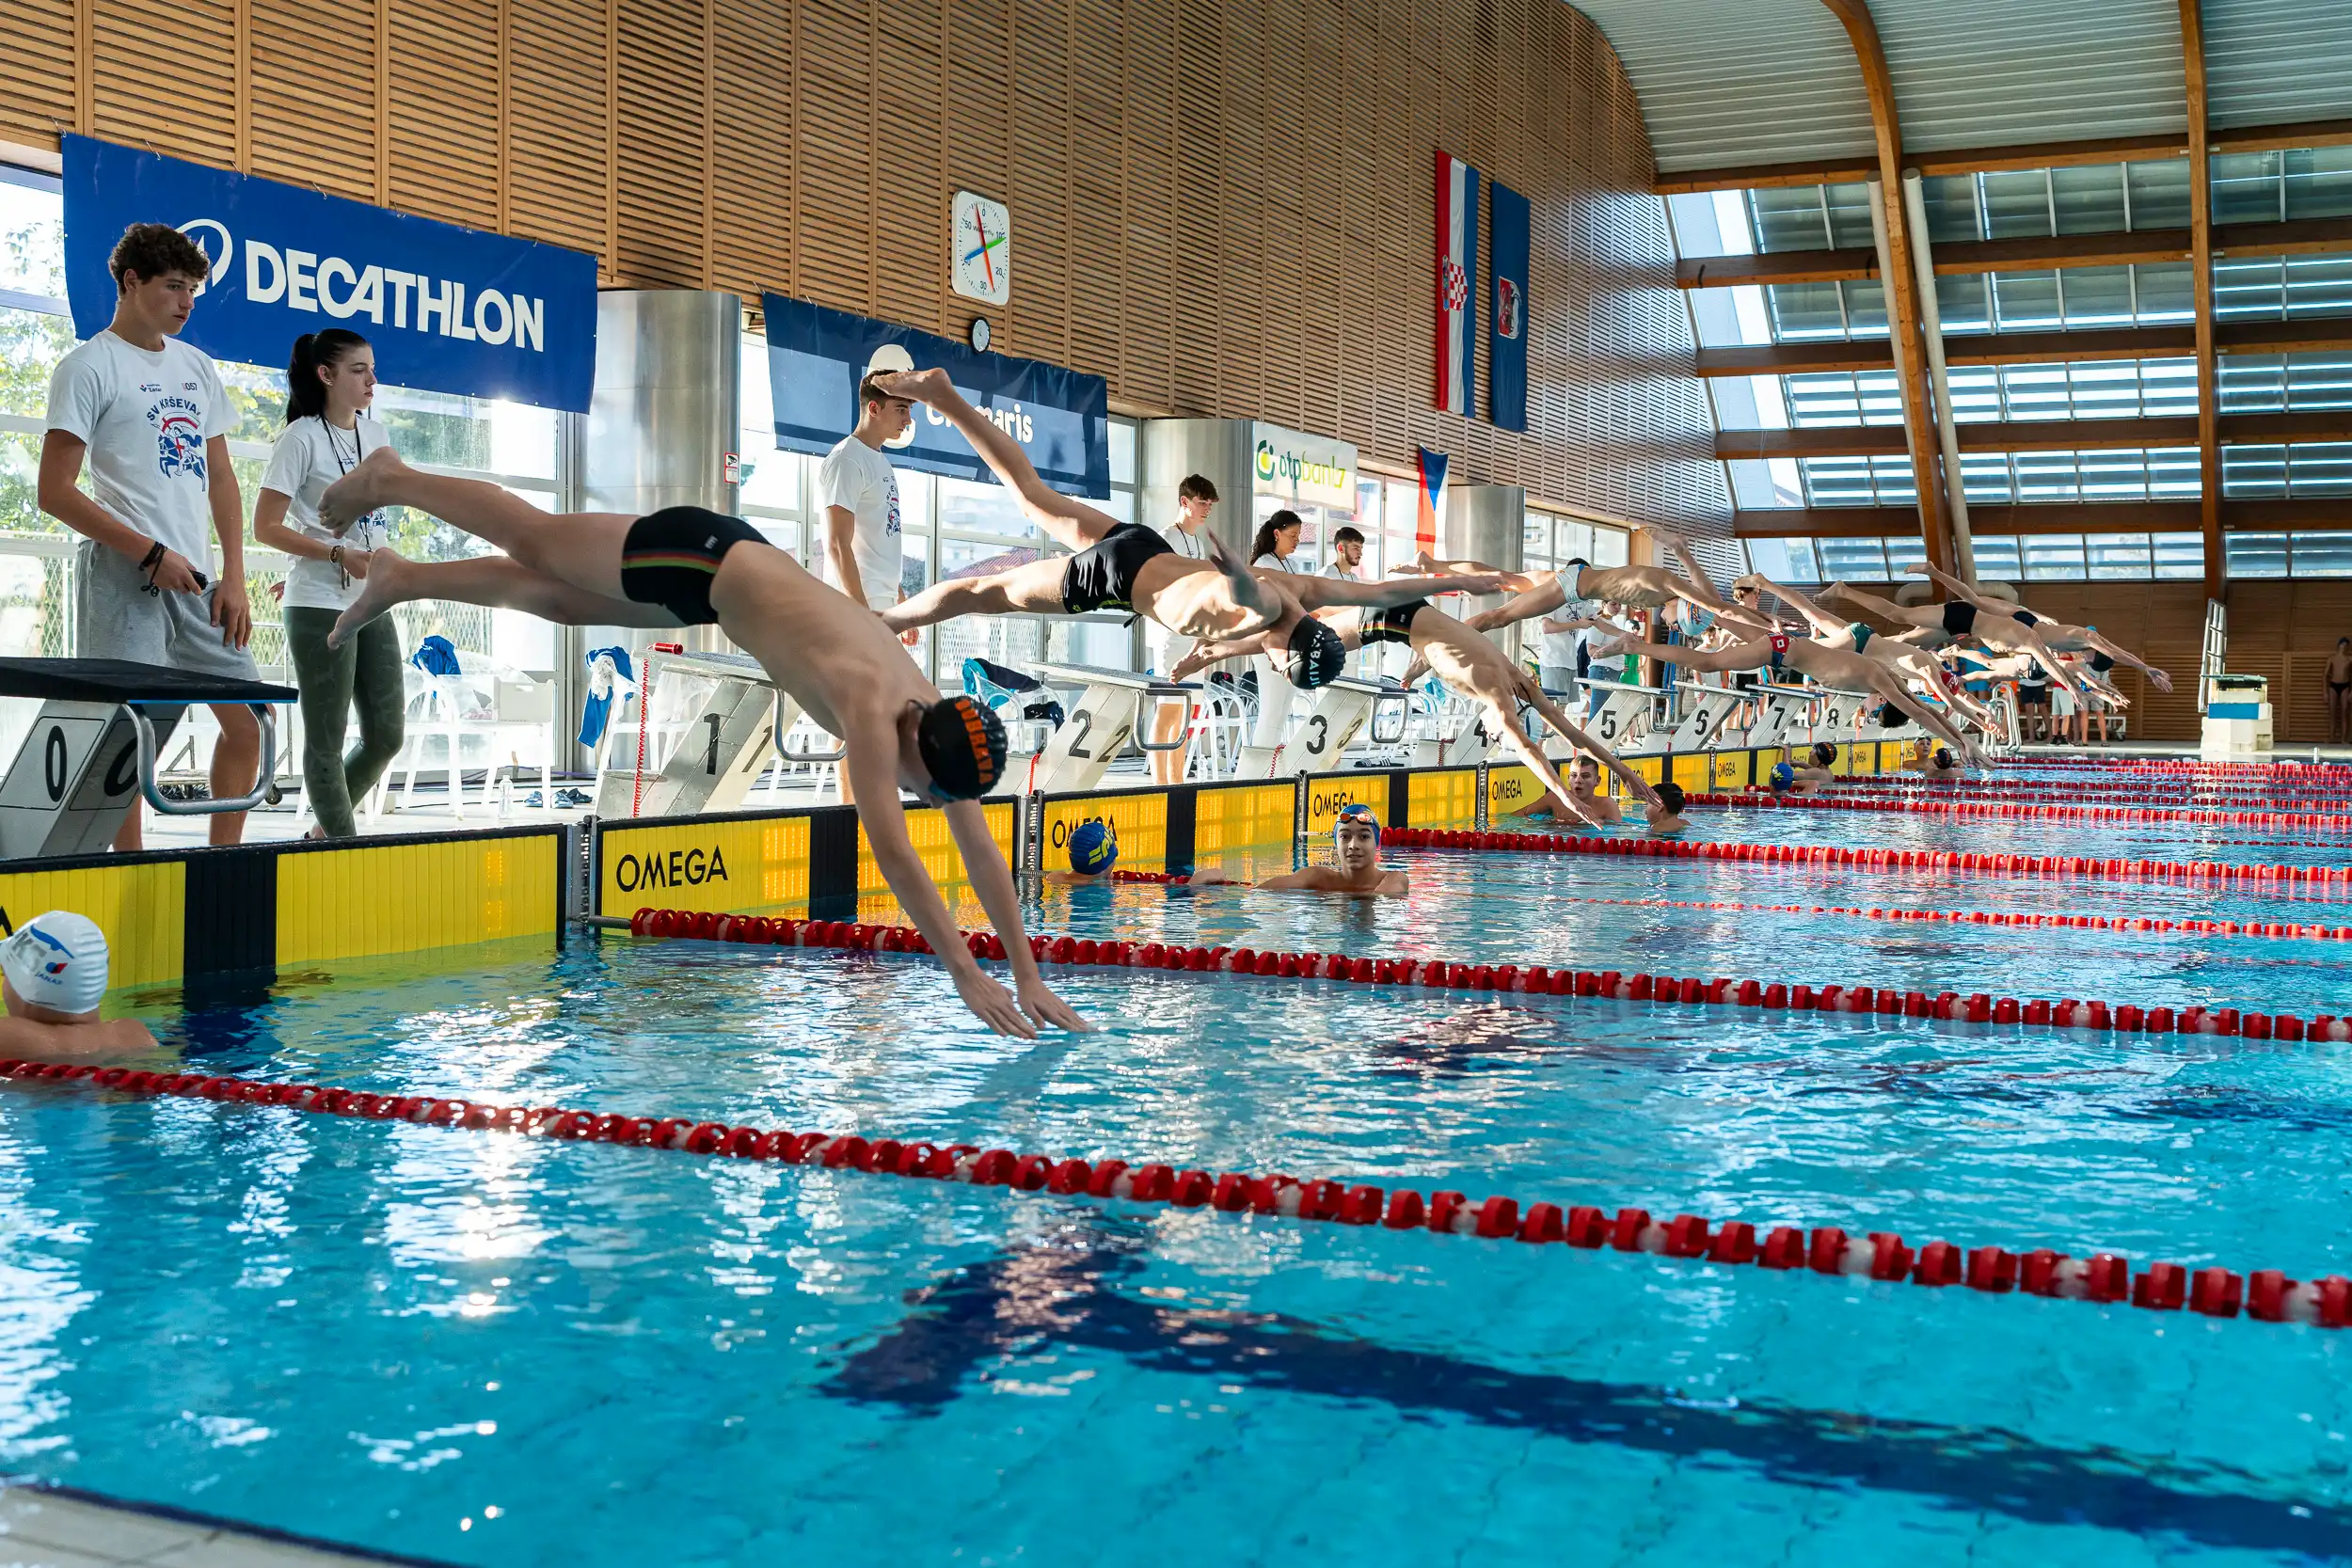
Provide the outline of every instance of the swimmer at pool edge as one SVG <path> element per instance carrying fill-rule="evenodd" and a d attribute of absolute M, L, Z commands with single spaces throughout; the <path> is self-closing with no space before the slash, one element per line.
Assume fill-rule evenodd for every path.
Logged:
<path fill-rule="evenodd" d="M 1189 880 L 1193 886 L 1224 885 L 1248 886 L 1263 891 L 1297 891 L 1361 895 L 1401 896 L 1410 890 L 1406 872 L 1384 868 L 1380 863 L 1380 822 L 1370 807 L 1360 801 L 1342 805 L 1333 828 L 1334 864 L 1309 866 L 1250 884 L 1241 883 L 1216 869 L 1195 872 Z"/>
<path fill-rule="evenodd" d="M 1071 868 L 1046 873 L 1041 880 L 1050 884 L 1077 885 L 1092 884 L 1110 878 L 1119 857 L 1119 847 L 1115 827 L 1107 820 L 1090 820 L 1078 824 L 1072 832 L 1067 845 Z"/>
<path fill-rule="evenodd" d="M 153 1049 L 157 1041 L 146 1026 L 133 1020 L 101 1021 L 98 1009 L 108 984 L 110 953 L 103 931 L 86 917 L 70 911 L 50 911 L 22 924 L 0 946 L 0 996 L 5 996 L 6 1017 L 0 1020 L 0 1049 L 42 1060 L 83 1058 L 100 1054 L 126 1054 Z"/>
<path fill-rule="evenodd" d="M 1028 946 L 1017 889 L 978 801 L 1003 772 L 1008 741 L 1000 720 L 968 697 L 943 698 L 875 613 L 816 578 L 744 520 L 685 505 L 635 517 L 609 512 L 553 515 L 493 483 L 416 470 L 387 445 L 371 452 L 320 498 L 319 521 L 335 532 L 379 506 L 410 505 L 486 541 L 505 556 L 423 565 L 382 552 L 355 603 L 335 625 L 331 645 L 429 582 L 431 595 L 524 610 L 559 624 L 669 628 L 714 623 L 825 731 L 841 738 L 858 816 L 887 884 L 947 972 L 963 1004 L 995 1032 L 1030 1039 L 1046 1024 L 1082 1031 L 1091 1027 L 1044 983 Z M 975 893 L 1003 942 L 1015 985 L 1011 993 L 978 967 L 910 838 L 899 790 L 940 806 Z"/>

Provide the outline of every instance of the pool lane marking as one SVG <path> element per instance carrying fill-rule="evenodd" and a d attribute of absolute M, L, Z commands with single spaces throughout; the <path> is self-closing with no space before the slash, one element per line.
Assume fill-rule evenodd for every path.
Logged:
<path fill-rule="evenodd" d="M 2048 856 L 2000 852 L 1883 848 L 1650 838 L 1642 839 L 1523 832 L 1384 828 L 1382 844 L 1396 847 L 1655 859 L 1706 860 L 1745 864 L 1823 865 L 1871 872 L 1961 871 L 1995 875 L 2078 876 L 2108 879 L 2299 884 L 2244 889 L 2277 894 L 2315 894 L 2342 902 L 2352 898 L 2352 866 L 2157 861 L 2128 857 Z"/>
<path fill-rule="evenodd" d="M 1985 1294 L 2023 1294 L 2233 1318 L 2340 1328 L 2352 1322 L 2352 1281 L 2337 1275 L 2301 1283 L 2276 1270 L 2236 1271 L 2154 1261 L 2135 1273 L 2126 1258 L 2104 1251 L 2080 1259 L 2049 1247 L 2014 1252 L 1991 1244 L 1968 1248 L 1939 1239 L 1914 1249 L 1893 1231 L 1852 1235 L 1838 1227 L 1766 1227 L 1681 1213 L 1661 1221 L 1644 1209 L 1530 1203 L 1499 1194 L 1475 1203 L 1460 1191 L 1389 1190 L 1375 1184 L 1072 1158 L 961 1145 L 764 1129 L 682 1117 L 637 1117 L 559 1107 L 501 1106 L 455 1099 L 387 1095 L 311 1085 L 0 1058 L 0 1078 L 34 1085 L 82 1083 L 123 1094 L 181 1097 L 349 1117 L 639 1147 L 1104 1199 L 1541 1244 L 1897 1282 L 1931 1288 L 1964 1285 Z"/>

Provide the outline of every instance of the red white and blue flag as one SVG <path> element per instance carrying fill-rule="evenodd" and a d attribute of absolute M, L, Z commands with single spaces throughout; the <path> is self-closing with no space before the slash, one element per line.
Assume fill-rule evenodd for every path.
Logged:
<path fill-rule="evenodd" d="M 1438 535 L 1438 509 L 1443 499 L 1450 461 L 1448 455 L 1417 447 L 1417 467 L 1419 485 L 1416 528 L 1416 544 L 1420 550 L 1436 554 Z"/>
<path fill-rule="evenodd" d="M 1478 171 L 1440 150 L 1436 155 L 1436 407 L 1468 417 L 1475 411 L 1474 365 L 1479 182 Z"/>

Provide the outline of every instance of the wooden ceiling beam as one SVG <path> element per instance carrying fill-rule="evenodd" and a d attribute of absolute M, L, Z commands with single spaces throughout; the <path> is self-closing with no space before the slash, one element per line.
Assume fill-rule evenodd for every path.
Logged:
<path fill-rule="evenodd" d="M 1970 453 L 2120 451 L 2189 447 L 2201 443 L 2202 416 L 1961 422 L 1956 428 L 1960 450 Z M 1836 424 L 1765 430 L 1726 430 L 1717 434 L 1715 456 L 1725 459 L 1898 456 L 1906 451 L 1901 427 L 1891 424 Z M 2352 442 L 2352 409 L 2229 415 L 2215 421 L 2216 446 Z"/>
<path fill-rule="evenodd" d="M 2198 405 L 2196 437 L 2200 459 L 2201 521 L 2203 542 L 2205 591 L 2210 599 L 2222 594 L 2226 560 L 2221 539 L 2222 474 L 2217 380 L 2217 313 L 2213 270 L 2214 244 L 2207 116 L 2207 87 L 2200 0 L 2179 0 L 2188 134 L 2193 278 L 2194 339 Z"/>
<path fill-rule="evenodd" d="M 1947 363 L 1967 367 L 2126 360 L 2187 356 L 2195 352 L 2193 325 L 2136 327 L 1946 335 Z M 1701 377 L 1885 371 L 1892 367 L 1891 345 L 1883 339 L 1800 341 L 1775 344 L 1713 347 L 1697 350 L 1694 368 Z M 2322 317 L 2282 321 L 2241 321 L 2216 324 L 2216 349 L 2220 356 L 2352 352 L 2352 317 Z"/>
<path fill-rule="evenodd" d="M 1883 43 L 1867 0 L 1822 0 L 1846 31 L 1860 67 L 1871 115 L 1883 234 L 1886 307 L 1896 372 L 1902 392 L 1903 434 L 1914 474 L 1920 531 L 1931 564 L 1946 572 L 1960 570 L 1943 473 L 1943 458 L 1928 388 L 1928 354 L 1909 218 L 1901 194 L 1904 164 L 1899 111 Z"/>
<path fill-rule="evenodd" d="M 2065 503 L 1971 504 L 1971 531 L 1982 536 L 2127 532 L 2201 532 L 2201 503 L 2196 499 Z M 1802 537 L 1899 537 L 1909 532 L 1914 512 L 1900 507 L 1823 507 L 1807 509 L 1746 509 L 1735 513 L 1735 535 L 1744 538 Z M 2221 515 L 2224 532 L 2311 531 L 2352 531 L 2352 499 L 2282 499 L 2225 501 Z"/>

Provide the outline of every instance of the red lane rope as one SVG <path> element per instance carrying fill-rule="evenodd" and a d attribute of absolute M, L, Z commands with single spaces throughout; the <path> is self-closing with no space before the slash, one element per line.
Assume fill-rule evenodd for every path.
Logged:
<path fill-rule="evenodd" d="M 2132 857 L 2042 856 L 2003 852 L 1876 848 L 1813 845 L 1772 845 L 1670 839 L 1640 839 L 1451 830 L 1386 828 L 1382 844 L 1407 847 L 1717 861 L 1725 863 L 1819 865 L 1886 873 L 1925 870 L 2037 876 L 2069 875 L 2114 879 L 2165 879 L 2252 884 L 2248 890 L 2278 895 L 2302 893 L 2340 899 L 2351 889 L 2352 866 L 2258 864 L 2169 862 Z"/>
<path fill-rule="evenodd" d="M 1840 788 L 1835 796 L 1775 797 L 1756 794 L 1706 793 L 1686 795 L 1687 803 L 1716 806 L 1741 806 L 1797 810 L 1888 812 L 1963 816 L 2056 819 L 2119 823 L 2141 821 L 2218 825 L 2234 824 L 2312 829 L 2352 829 L 2352 814 L 2321 814 L 1950 800 L 1903 800 Z"/>
<path fill-rule="evenodd" d="M 1386 1190 L 1379 1185 L 1064 1157 L 959 1144 L 763 1129 L 684 1117 L 640 1117 L 558 1107 L 526 1107 L 214 1076 L 0 1058 L 0 1077 L 30 1084 L 80 1082 L 124 1094 L 197 1098 L 257 1107 L 731 1157 L 1113 1200 L 1542 1244 L 1898 1282 L 2175 1310 L 2339 1328 L 2352 1322 L 2352 1281 L 2337 1275 L 2301 1283 L 2276 1270 L 2234 1271 L 2155 1261 L 2137 1271 L 2120 1255 L 2102 1252 L 2079 1259 L 2050 1247 L 2022 1251 L 1933 1240 L 1915 1249 L 1895 1232 L 1851 1235 L 1840 1227 L 1758 1227 L 1679 1213 L 1662 1221 L 1642 1209 L 1532 1203 L 1498 1195 L 1474 1203 L 1459 1191 Z"/>
<path fill-rule="evenodd" d="M 1703 911 L 1856 917 L 1895 923 L 1926 922 L 2011 927 L 2040 927 L 2152 932 L 2179 932 L 2204 935 L 2352 941 L 2352 926 L 2331 927 L 2316 924 L 2217 921 L 1971 911 L 1914 910 L 1641 898 L 1617 898 L 1562 895 L 1567 901 L 1635 908 L 1667 908 Z"/>

